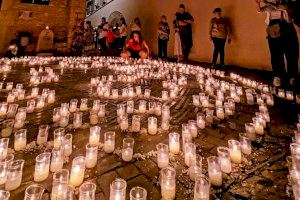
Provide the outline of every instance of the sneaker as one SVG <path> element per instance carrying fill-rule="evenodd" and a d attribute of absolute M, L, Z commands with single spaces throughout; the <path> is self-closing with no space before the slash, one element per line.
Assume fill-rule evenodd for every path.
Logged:
<path fill-rule="evenodd" d="M 281 85 L 281 79 L 277 77 L 274 77 L 273 84 L 275 87 L 280 87 Z"/>

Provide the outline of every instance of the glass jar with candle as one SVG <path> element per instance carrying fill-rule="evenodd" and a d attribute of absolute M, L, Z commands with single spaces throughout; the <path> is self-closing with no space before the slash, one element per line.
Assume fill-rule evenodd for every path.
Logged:
<path fill-rule="evenodd" d="M 81 99 L 80 110 L 80 111 L 84 111 L 88 110 L 88 99 L 85 98 Z"/>
<path fill-rule="evenodd" d="M 77 111 L 78 100 L 76 99 L 71 99 L 70 101 L 69 112 L 73 113 Z"/>
<path fill-rule="evenodd" d="M 199 156 L 194 164 L 190 166 L 188 172 L 189 176 L 192 181 L 195 181 L 196 177 L 202 174 L 202 157 Z"/>
<path fill-rule="evenodd" d="M 21 129 L 17 131 L 14 135 L 14 150 L 16 151 L 20 151 L 25 150 L 27 142 L 27 130 L 25 129 Z"/>
<path fill-rule="evenodd" d="M 47 100 L 48 104 L 51 104 L 55 102 L 55 90 L 50 90 L 48 95 Z"/>
<path fill-rule="evenodd" d="M 231 173 L 232 169 L 231 160 L 229 153 L 229 149 L 226 147 L 219 147 L 217 148 L 218 156 L 218 157 L 220 165 L 222 172 L 227 173 Z"/>
<path fill-rule="evenodd" d="M 192 137 L 196 138 L 198 134 L 197 123 L 195 120 L 190 120 L 189 119 L 188 124 L 189 131 Z"/>
<path fill-rule="evenodd" d="M 169 120 L 170 118 L 170 106 L 166 105 L 163 105 L 162 108 L 162 119 Z"/>
<path fill-rule="evenodd" d="M 27 101 L 27 105 L 26 109 L 27 113 L 33 113 L 36 105 L 36 103 L 34 99 L 29 100 Z"/>
<path fill-rule="evenodd" d="M 210 194 L 210 188 L 211 184 L 209 178 L 204 175 L 200 175 L 195 178 L 194 195 L 194 200 L 209 200 Z"/>
<path fill-rule="evenodd" d="M 170 125 L 169 120 L 170 119 L 162 119 L 161 124 L 161 126 L 162 130 L 166 131 L 169 130 Z"/>
<path fill-rule="evenodd" d="M 136 94 L 137 96 L 141 96 L 142 94 L 141 86 L 136 86 L 135 89 L 136 90 Z"/>
<path fill-rule="evenodd" d="M 168 145 L 160 143 L 157 146 L 156 144 L 157 154 L 157 161 L 158 167 L 162 169 L 166 167 L 168 167 L 169 163 L 169 150 Z"/>
<path fill-rule="evenodd" d="M 50 161 L 51 153 L 46 152 L 48 153 L 43 153 L 38 155 L 35 160 L 36 162 L 35 164 L 34 179 L 35 182 L 41 182 L 47 179 L 49 174 L 50 165 Z"/>
<path fill-rule="evenodd" d="M 126 162 L 130 162 L 132 160 L 133 156 L 133 155 L 134 139 L 132 138 L 124 138 L 123 141 L 122 157 L 122 160 Z"/>
<path fill-rule="evenodd" d="M 98 111 L 90 111 L 90 123 L 91 125 L 95 125 L 98 124 L 99 121 L 98 116 Z"/>
<path fill-rule="evenodd" d="M 189 142 L 184 144 L 184 151 L 185 163 L 188 167 L 192 166 L 196 164 L 196 145 L 192 143 Z"/>
<path fill-rule="evenodd" d="M 7 98 L 6 102 L 8 103 L 12 103 L 15 102 L 16 97 L 14 93 L 13 92 L 9 92 Z"/>
<path fill-rule="evenodd" d="M 81 112 L 76 112 L 78 113 L 74 113 L 73 125 L 75 129 L 77 129 L 81 127 L 82 125 L 82 117 L 83 113 Z"/>
<path fill-rule="evenodd" d="M 69 120 L 69 115 L 65 116 L 60 116 L 59 125 L 59 126 L 63 128 L 68 126 Z"/>
<path fill-rule="evenodd" d="M 7 119 L 9 120 L 5 120 L 2 122 L 2 126 L 1 135 L 3 137 L 9 137 L 12 133 L 14 125 L 14 120 L 12 119 Z"/>
<path fill-rule="evenodd" d="M 24 162 L 26 161 L 22 160 L 13 160 L 8 166 L 7 176 L 7 180 L 5 184 L 5 190 L 10 191 L 17 189 L 21 184 L 22 180 L 23 170 Z"/>
<path fill-rule="evenodd" d="M 52 154 L 50 166 L 50 171 L 52 172 L 56 172 L 60 171 L 63 167 L 64 161 L 64 153 L 63 148 L 53 148 L 52 150 Z"/>
<path fill-rule="evenodd" d="M 59 129 L 55 129 L 53 135 L 54 133 L 53 147 L 58 149 L 59 148 L 63 145 L 62 144 L 64 137 L 65 133 L 65 129 L 63 128 L 57 128 Z"/>
<path fill-rule="evenodd" d="M 127 88 L 123 88 L 122 91 L 122 96 L 123 98 L 127 98 L 128 96 L 128 89 Z"/>
<path fill-rule="evenodd" d="M 161 99 L 164 101 L 167 101 L 169 97 L 168 91 L 162 91 L 162 95 Z"/>
<path fill-rule="evenodd" d="M 95 200 L 96 184 L 95 184 L 91 182 L 85 182 L 80 186 L 79 191 L 79 200 Z"/>
<path fill-rule="evenodd" d="M 17 98 L 20 102 L 20 100 L 24 100 L 25 98 L 25 90 L 24 89 L 20 89 L 19 91 L 18 89 L 18 96 Z"/>
<path fill-rule="evenodd" d="M 8 103 L 4 102 L 0 103 L 0 117 L 2 118 L 6 115 L 8 106 Z"/>
<path fill-rule="evenodd" d="M 117 107 L 117 116 L 119 117 L 125 115 L 126 111 L 126 104 L 118 104 Z"/>
<path fill-rule="evenodd" d="M 295 139 L 295 143 L 296 143 L 300 144 L 300 131 L 294 131 L 295 138 L 293 139 Z"/>
<path fill-rule="evenodd" d="M 105 117 L 106 110 L 105 107 L 107 105 L 103 104 L 100 104 L 99 109 L 98 116 L 101 118 Z"/>
<path fill-rule="evenodd" d="M 85 164 L 86 168 L 90 168 L 88 169 L 94 168 L 97 164 L 98 148 L 98 146 L 90 145 L 92 144 L 87 144 L 86 147 L 86 153 L 85 160 L 86 158 Z"/>
<path fill-rule="evenodd" d="M 149 89 L 145 89 L 144 94 L 144 98 L 150 98 L 151 94 L 151 90 Z"/>
<path fill-rule="evenodd" d="M 10 192 L 9 191 L 1 190 L 0 191 L 0 199 L 3 200 L 9 200 L 10 196 Z"/>
<path fill-rule="evenodd" d="M 169 135 L 169 144 L 170 152 L 174 154 L 179 154 L 180 150 L 180 136 L 179 134 L 175 132 L 171 132 Z"/>
<path fill-rule="evenodd" d="M 156 102 L 151 101 L 149 102 L 148 103 L 148 108 L 149 114 L 155 114 Z"/>
<path fill-rule="evenodd" d="M 9 138 L 1 138 L 0 141 L 0 160 L 5 159 L 7 155 L 9 142 Z"/>
<path fill-rule="evenodd" d="M 157 118 L 155 117 L 149 117 L 148 120 L 148 133 L 151 135 L 155 135 L 157 132 Z"/>
<path fill-rule="evenodd" d="M 113 153 L 113 152 L 115 148 L 115 132 L 106 132 L 104 135 L 104 151 L 107 153 Z"/>
<path fill-rule="evenodd" d="M 39 128 L 37 139 L 37 143 L 38 145 L 42 145 L 46 143 L 47 143 L 48 135 L 50 127 L 51 126 L 45 125 L 40 125 Z"/>
<path fill-rule="evenodd" d="M 53 179 L 51 196 L 51 200 L 54 199 L 67 199 L 69 188 L 68 190 L 69 172 L 67 169 L 63 169 L 56 172 L 53 175 Z"/>
<path fill-rule="evenodd" d="M 166 199 L 171 200 L 175 199 L 176 193 L 176 172 L 174 168 L 170 167 L 165 167 L 167 168 L 162 169 L 160 173 L 160 177 L 161 183 L 160 181 L 161 187 L 161 194 L 163 199 Z"/>
<path fill-rule="evenodd" d="M 72 153 L 72 148 L 73 146 L 72 141 L 73 135 L 71 134 L 66 134 L 63 138 L 62 144 L 64 151 L 64 156 L 70 156 Z"/>
<path fill-rule="evenodd" d="M 217 157 L 216 156 L 212 156 L 207 158 L 208 166 L 208 173 L 211 184 L 215 186 L 221 186 L 222 184 L 222 173 L 220 165 Z"/>
<path fill-rule="evenodd" d="M 253 123 L 245 123 L 246 136 L 252 141 L 256 141 L 257 137 L 256 136 L 256 132 L 255 127 Z"/>
<path fill-rule="evenodd" d="M 2 185 L 6 183 L 7 179 L 7 173 L 9 164 L 14 160 L 14 154 L 10 153 L 12 154 L 9 154 L 4 158 L 0 160 L 0 185 Z"/>
<path fill-rule="evenodd" d="M 37 97 L 39 92 L 39 88 L 35 87 L 33 89 L 32 87 L 31 94 L 31 98 L 36 98 Z"/>
<path fill-rule="evenodd" d="M 265 134 L 264 133 L 264 124 L 260 121 L 262 120 L 260 120 L 256 117 L 254 117 L 253 120 L 253 122 L 255 129 L 256 134 L 261 135 Z"/>
<path fill-rule="evenodd" d="M 132 114 L 134 111 L 134 101 L 127 101 L 127 112 L 128 114 Z"/>
<path fill-rule="evenodd" d="M 73 186 L 76 187 L 82 184 L 83 180 L 84 180 L 85 164 L 85 157 L 81 156 L 77 156 L 79 157 L 74 158 L 72 162 L 72 166 L 71 170 L 70 179 L 69 183 Z"/>
<path fill-rule="evenodd" d="M 146 103 L 148 103 L 144 100 L 140 100 L 139 103 L 139 113 L 143 113 L 142 114 L 146 112 Z"/>
<path fill-rule="evenodd" d="M 241 149 L 240 142 L 236 140 L 228 140 L 229 152 L 229 154 L 231 158 L 232 162 L 237 163 L 235 164 L 240 164 L 242 161 L 242 154 Z"/>
<path fill-rule="evenodd" d="M 201 113 L 198 113 L 197 116 L 197 125 L 199 129 L 205 129 L 205 115 Z"/>
<path fill-rule="evenodd" d="M 60 115 L 64 117 L 69 116 L 69 103 L 62 103 L 60 109 Z"/>
<path fill-rule="evenodd" d="M 296 143 L 291 143 L 290 146 L 291 155 L 298 159 L 300 158 L 300 144 Z"/>
<path fill-rule="evenodd" d="M 197 107 L 200 106 L 200 102 L 199 95 L 193 95 L 193 105 Z"/>
<path fill-rule="evenodd" d="M 133 187 L 130 191 L 130 200 L 147 200 L 147 190 L 141 187 Z"/>
<path fill-rule="evenodd" d="M 118 93 L 118 89 L 112 89 L 112 93 L 111 98 L 114 99 L 118 99 L 119 94 Z"/>
<path fill-rule="evenodd" d="M 37 184 L 33 184 L 33 185 L 28 186 L 25 191 L 25 195 L 24 200 L 38 200 L 42 199 L 43 194 L 45 189 L 44 188 L 42 185 Z"/>
<path fill-rule="evenodd" d="M 17 112 L 18 106 L 20 105 L 16 104 L 10 104 L 8 107 L 7 114 L 7 118 L 14 118 Z"/>
<path fill-rule="evenodd" d="M 140 123 L 141 117 L 137 115 L 133 115 L 132 118 L 132 132 L 139 132 L 140 130 Z"/>
<path fill-rule="evenodd" d="M 60 120 L 60 116 L 61 118 L 60 113 L 61 108 L 59 106 L 58 108 L 54 108 L 53 113 L 52 121 L 55 123 L 55 122 L 59 122 Z"/>
<path fill-rule="evenodd" d="M 92 111 L 99 111 L 100 104 L 101 104 L 100 100 L 96 99 L 98 100 L 94 100 L 93 103 Z"/>
<path fill-rule="evenodd" d="M 135 97 L 134 87 L 133 89 L 133 87 L 129 87 L 128 90 L 128 97 L 131 98 Z"/>
<path fill-rule="evenodd" d="M 124 131 L 128 130 L 129 125 L 128 122 L 128 116 L 127 115 L 123 115 L 121 116 L 120 117 L 120 123 L 119 124 L 122 131 Z"/>
<path fill-rule="evenodd" d="M 98 126 L 94 126 L 90 128 L 89 144 L 93 145 L 96 146 L 94 145 L 99 145 L 100 141 L 100 134 L 101 128 Z"/>
<path fill-rule="evenodd" d="M 247 136 L 245 133 L 241 133 L 239 134 L 240 146 L 243 154 L 250 155 L 252 150 L 251 147 L 251 141 Z"/>
<path fill-rule="evenodd" d="M 125 200 L 126 198 L 126 192 L 127 184 L 125 180 L 117 178 L 117 179 L 114 180 L 110 185 L 110 196 L 109 200 Z"/>
<path fill-rule="evenodd" d="M 162 104 L 160 102 L 156 102 L 155 113 L 156 116 L 161 116 L 162 112 Z"/>

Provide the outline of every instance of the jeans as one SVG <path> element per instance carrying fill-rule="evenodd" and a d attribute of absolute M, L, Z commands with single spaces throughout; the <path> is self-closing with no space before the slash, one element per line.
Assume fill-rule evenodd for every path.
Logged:
<path fill-rule="evenodd" d="M 167 54 L 168 40 L 163 40 L 159 38 L 158 39 L 158 54 L 159 58 L 167 58 Z"/>
<path fill-rule="evenodd" d="M 225 47 L 226 39 L 218 38 L 213 37 L 212 39 L 214 44 L 213 61 L 212 60 L 213 64 L 216 64 L 218 57 L 219 53 L 220 55 L 220 65 L 224 65 L 224 59 L 225 55 L 224 51 Z"/>

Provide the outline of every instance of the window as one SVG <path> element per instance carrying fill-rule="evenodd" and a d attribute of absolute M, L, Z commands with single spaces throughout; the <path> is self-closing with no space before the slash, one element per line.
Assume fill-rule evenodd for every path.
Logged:
<path fill-rule="evenodd" d="M 2 1 L 3 0 L 0 0 L 0 8 L 1 10 Z"/>
<path fill-rule="evenodd" d="M 21 0 L 21 3 L 27 3 L 34 4 L 45 5 L 49 5 L 50 0 Z"/>

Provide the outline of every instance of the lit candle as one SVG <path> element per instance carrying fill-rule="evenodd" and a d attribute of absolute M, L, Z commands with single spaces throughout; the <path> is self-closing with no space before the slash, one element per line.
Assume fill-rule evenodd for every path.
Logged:
<path fill-rule="evenodd" d="M 38 96 L 39 88 L 35 87 L 33 88 L 32 88 L 31 92 L 31 96 L 32 98 L 36 98 Z"/>
<path fill-rule="evenodd" d="M 157 132 L 157 118 L 155 117 L 149 117 L 148 120 L 148 133 L 151 135 L 155 135 Z"/>
<path fill-rule="evenodd" d="M 10 104 L 8 108 L 6 117 L 9 118 L 14 118 L 17 111 L 19 105 L 17 104 Z"/>
<path fill-rule="evenodd" d="M 15 151 L 20 151 L 25 149 L 26 147 L 27 141 L 26 136 L 27 138 L 26 134 L 27 136 L 27 130 L 25 129 L 21 129 L 15 133 L 14 147 Z"/>
<path fill-rule="evenodd" d="M 1 136 L 4 137 L 9 137 L 12 133 L 14 124 L 14 120 L 13 119 L 10 119 L 3 121 L 2 125 Z"/>
<path fill-rule="evenodd" d="M 90 114 L 90 123 L 91 125 L 95 125 L 98 124 L 99 121 L 98 116 L 98 112 L 96 111 L 91 111 Z"/>
<path fill-rule="evenodd" d="M 35 108 L 35 105 L 36 103 L 34 99 L 27 101 L 27 106 L 26 111 L 27 109 L 27 113 L 33 113 Z"/>
<path fill-rule="evenodd" d="M 9 92 L 7 97 L 7 101 L 5 102 L 9 103 L 13 103 L 14 102 L 16 97 L 14 93 L 10 92 Z"/>
<path fill-rule="evenodd" d="M 25 191 L 25 195 L 24 199 L 26 200 L 31 199 L 42 199 L 42 197 L 44 193 L 45 188 L 41 185 L 37 184 L 32 184 L 27 187 Z"/>
<path fill-rule="evenodd" d="M 141 96 L 142 94 L 141 86 L 136 86 L 135 90 L 136 88 L 136 94 L 137 96 Z"/>
<path fill-rule="evenodd" d="M 157 161 L 158 167 L 162 169 L 166 167 L 168 167 L 169 163 L 169 152 L 168 145 L 160 143 L 156 146 L 157 150 Z"/>
<path fill-rule="evenodd" d="M 0 185 L 2 185 L 6 183 L 7 179 L 7 175 L 8 167 L 11 162 L 13 162 L 14 158 L 14 154 L 8 154 L 6 157 L 6 158 L 0 160 L 1 161 L 0 164 Z"/>
<path fill-rule="evenodd" d="M 140 116 L 136 115 L 133 115 L 132 118 L 132 132 L 139 132 L 140 130 L 140 118 L 141 120 Z"/>
<path fill-rule="evenodd" d="M 104 151 L 107 153 L 113 153 L 113 152 L 115 148 L 115 132 L 106 132 L 104 135 Z"/>
<path fill-rule="evenodd" d="M 81 99 L 80 110 L 80 111 L 84 111 L 88 110 L 88 99 L 85 98 Z"/>
<path fill-rule="evenodd" d="M 100 105 L 101 104 L 100 100 L 94 100 L 93 103 L 92 111 L 99 111 Z"/>
<path fill-rule="evenodd" d="M 94 126 L 90 128 L 89 144 L 94 145 L 99 145 L 100 141 L 100 134 L 101 128 L 98 126 Z"/>
<path fill-rule="evenodd" d="M 133 155 L 134 139 L 132 138 L 124 138 L 123 141 L 122 157 L 122 160 L 126 162 L 130 162 L 132 160 L 133 156 Z"/>
<path fill-rule="evenodd" d="M 49 92 L 47 100 L 48 103 L 51 104 L 55 102 L 55 90 L 53 90 L 49 91 Z"/>
<path fill-rule="evenodd" d="M 161 99 L 164 101 L 167 101 L 169 97 L 168 92 L 169 91 L 162 91 L 162 95 Z"/>
<path fill-rule="evenodd" d="M 144 94 L 145 99 L 146 98 L 150 98 L 151 94 L 150 96 L 151 93 L 151 90 L 149 89 L 145 89 Z"/>
<path fill-rule="evenodd" d="M 197 115 L 197 125 L 199 129 L 205 129 L 205 116 L 203 114 L 199 113 Z"/>
<path fill-rule="evenodd" d="M 295 143 L 296 143 L 300 144 L 300 131 L 294 131 L 295 137 Z"/>
<path fill-rule="evenodd" d="M 105 104 L 101 104 L 99 107 L 98 117 L 99 116 L 101 118 L 105 117 L 105 112 L 106 112 L 105 108 Z"/>
<path fill-rule="evenodd" d="M 117 99 L 119 95 L 118 94 L 118 89 L 112 89 L 112 94 L 111 98 L 113 99 Z"/>
<path fill-rule="evenodd" d="M 232 169 L 231 161 L 229 153 L 229 149 L 226 147 L 219 147 L 217 148 L 218 156 L 218 157 L 220 165 L 222 172 L 227 173 L 231 173 Z"/>
<path fill-rule="evenodd" d="M 262 123 L 258 120 L 259 119 L 255 117 L 254 119 L 253 117 L 253 121 L 255 128 L 256 134 L 261 135 L 265 134 L 264 133 L 264 127 Z"/>
<path fill-rule="evenodd" d="M 169 125 L 169 120 L 167 119 L 163 119 L 161 123 L 161 126 L 162 130 L 166 130 L 165 131 L 169 130 L 170 124 Z"/>
<path fill-rule="evenodd" d="M 68 186 L 69 176 L 69 172 L 67 169 L 63 169 L 56 172 L 53 175 L 53 179 L 51 195 L 51 200 L 64 199 L 68 199 Z"/>
<path fill-rule="evenodd" d="M 242 162 L 242 155 L 241 151 L 240 142 L 236 140 L 228 140 L 229 152 L 232 162 L 239 164 Z"/>
<path fill-rule="evenodd" d="M 184 152 L 185 160 L 185 164 L 189 167 L 195 165 L 196 161 L 196 145 L 192 143 L 185 143 L 184 147 L 185 151 Z"/>
<path fill-rule="evenodd" d="M 67 134 L 63 136 L 62 145 L 62 146 L 64 150 L 64 156 L 70 156 L 72 153 L 72 145 L 73 147 L 72 141 L 73 135 L 71 134 Z"/>
<path fill-rule="evenodd" d="M 166 199 L 171 200 L 175 199 L 176 193 L 176 173 L 175 169 L 170 167 L 165 167 L 167 168 L 162 169 L 160 173 L 161 179 L 161 194 L 163 199 Z"/>
<path fill-rule="evenodd" d="M 221 120 L 225 118 L 225 116 L 223 108 L 219 107 L 221 108 L 217 108 L 216 113 L 217 118 L 221 119 Z"/>
<path fill-rule="evenodd" d="M 217 157 L 216 156 L 212 156 L 207 158 L 208 166 L 208 172 L 209 178 L 211 182 L 212 185 L 217 186 L 221 186 L 222 184 L 222 174 L 220 165 Z"/>
<path fill-rule="evenodd" d="M 35 166 L 34 177 L 34 181 L 37 182 L 41 182 L 47 179 L 49 175 L 50 161 L 51 153 L 46 152 L 48 153 L 43 153 L 38 155 L 35 160 L 36 160 Z"/>
<path fill-rule="evenodd" d="M 85 164 L 86 168 L 94 168 L 97 164 L 98 148 L 98 146 L 90 145 L 92 144 L 87 144 L 86 147 L 86 153 L 85 160 L 86 158 Z"/>
<path fill-rule="evenodd" d="M 56 172 L 60 171 L 63 167 L 64 161 L 64 152 L 62 148 L 58 148 L 58 149 L 53 148 L 52 150 L 52 154 L 50 167 L 50 171 L 52 172 Z"/>
<path fill-rule="evenodd" d="M 243 154 L 250 155 L 252 150 L 251 149 L 251 140 L 247 137 L 245 133 L 240 133 L 239 136 L 240 142 L 240 146 Z"/>
<path fill-rule="evenodd" d="M 69 103 L 62 103 L 60 109 L 60 115 L 64 117 L 69 116 Z"/>
<path fill-rule="evenodd" d="M 54 136 L 53 147 L 57 149 L 61 148 L 63 140 L 65 133 L 65 129 L 63 128 L 57 128 L 59 129 L 55 129 L 54 132 Z"/>
<path fill-rule="evenodd" d="M 133 187 L 130 191 L 130 200 L 147 200 L 147 190 L 141 187 Z"/>
<path fill-rule="evenodd" d="M 173 132 L 169 134 L 169 144 L 170 152 L 174 154 L 179 154 L 180 150 L 180 135 L 178 133 L 174 132 Z"/>
<path fill-rule="evenodd" d="M 77 99 L 71 99 L 69 109 L 70 112 L 73 113 L 77 111 L 77 107 L 78 101 Z"/>
<path fill-rule="evenodd" d="M 52 121 L 54 122 L 58 122 L 60 119 L 60 107 L 58 108 L 54 108 L 53 113 Z"/>
<path fill-rule="evenodd" d="M 69 122 L 69 115 L 65 116 L 61 116 L 59 122 L 59 126 L 62 127 L 67 127 Z"/>
<path fill-rule="evenodd" d="M 139 105 L 139 113 L 145 113 L 146 111 L 146 101 L 142 100 L 140 100 Z"/>
<path fill-rule="evenodd" d="M 5 159 L 7 155 L 9 140 L 9 138 L 1 138 L 0 141 L 0 160 Z"/>
<path fill-rule="evenodd" d="M 196 177 L 194 191 L 194 199 L 197 200 L 209 200 L 210 194 L 210 184 L 211 184 L 209 179 L 206 176 L 202 175 L 201 175 Z"/>
<path fill-rule="evenodd" d="M 253 123 L 246 123 L 245 126 L 246 134 L 248 138 L 252 141 L 256 141 L 256 132 L 255 127 Z"/>
<path fill-rule="evenodd" d="M 78 113 L 74 113 L 73 124 L 74 128 L 77 129 L 81 127 L 82 125 L 82 114 L 83 116 L 82 112 L 76 112 Z"/>
<path fill-rule="evenodd" d="M 125 115 L 125 114 L 126 108 L 125 110 L 126 106 L 125 104 L 118 104 L 117 107 L 117 116 L 119 117 Z"/>
<path fill-rule="evenodd" d="M 192 136 L 192 137 L 196 138 L 198 134 L 197 123 L 195 120 L 190 120 L 189 119 L 188 124 L 189 131 Z"/>
<path fill-rule="evenodd" d="M 37 138 L 37 144 L 40 145 L 47 143 L 48 135 L 48 134 L 50 127 L 47 125 L 40 125 L 39 128 L 39 130 Z"/>
<path fill-rule="evenodd" d="M 156 102 L 155 113 L 156 116 L 161 116 L 162 112 L 162 104 L 158 102 Z"/>
<path fill-rule="evenodd" d="M 5 116 L 7 112 L 8 104 L 9 103 L 3 102 L 1 103 L 0 104 L 0 116 L 1 118 Z"/>
<path fill-rule="evenodd" d="M 69 182 L 72 186 L 76 187 L 82 184 L 83 180 L 84 180 L 85 164 L 85 157 L 81 156 L 77 156 L 79 157 L 74 158 L 72 162 L 72 165 L 70 177 L 70 182 Z"/>
<path fill-rule="evenodd" d="M 120 116 L 120 124 L 119 124 L 122 131 L 126 131 L 127 130 L 129 126 L 128 121 L 128 116 L 126 115 L 122 115 L 124 116 Z"/>
<path fill-rule="evenodd" d="M 110 196 L 109 200 L 125 200 L 126 198 L 126 192 L 127 184 L 125 180 L 121 179 L 115 179 L 110 185 Z"/>
<path fill-rule="evenodd" d="M 199 97 L 198 95 L 193 95 L 193 105 L 197 107 L 200 106 L 200 102 Z"/>
<path fill-rule="evenodd" d="M 199 157 L 195 163 L 189 167 L 188 173 L 191 180 L 194 181 L 195 181 L 196 177 L 202 174 L 202 157 Z"/>
<path fill-rule="evenodd" d="M 127 101 L 127 112 L 128 114 L 132 114 L 134 111 L 134 101 Z"/>
<path fill-rule="evenodd" d="M 163 105 L 162 108 L 162 119 L 167 120 L 171 119 L 170 118 L 170 106 L 166 105 Z"/>
<path fill-rule="evenodd" d="M 24 163 L 26 161 L 22 160 L 13 160 L 8 166 L 7 176 L 7 180 L 5 184 L 5 190 L 10 191 L 17 189 L 21 184 L 22 180 L 23 169 Z"/>
<path fill-rule="evenodd" d="M 96 184 L 95 184 L 91 182 L 85 182 L 80 186 L 79 191 L 79 200 L 95 200 Z"/>

